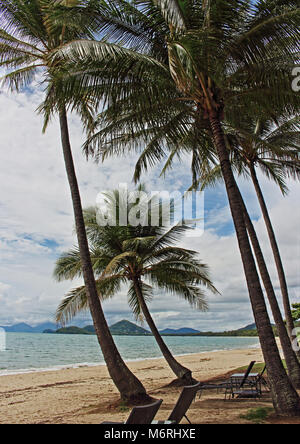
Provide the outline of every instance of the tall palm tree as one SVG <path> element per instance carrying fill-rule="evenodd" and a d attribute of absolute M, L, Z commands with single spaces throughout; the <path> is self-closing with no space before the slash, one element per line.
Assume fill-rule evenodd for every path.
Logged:
<path fill-rule="evenodd" d="M 185 383 L 193 383 L 191 371 L 183 366 L 174 358 L 157 329 L 147 305 L 153 297 L 153 286 L 164 292 L 178 295 L 183 298 L 193 307 L 204 311 L 207 306 L 200 285 L 205 287 L 213 292 L 217 292 L 209 278 L 206 266 L 200 262 L 195 251 L 177 247 L 176 243 L 188 228 L 177 224 L 169 229 L 162 226 L 134 226 L 130 225 L 100 226 L 97 222 L 97 209 L 90 209 L 83 212 L 90 245 L 90 253 L 94 271 L 97 278 L 96 284 L 102 299 L 112 297 L 120 288 L 122 284 L 129 284 L 128 297 L 129 304 L 136 318 L 144 317 L 162 353 L 175 375 Z M 72 290 L 58 307 L 56 321 L 65 324 L 79 311 L 88 307 L 85 287 L 81 286 Z M 73 249 L 61 255 L 56 264 L 54 275 L 58 280 L 80 278 L 82 274 L 78 249 Z M 108 208 L 112 206 L 111 196 L 107 195 Z M 126 203 L 126 213 L 130 214 L 131 206 Z M 118 192 L 113 195 L 118 197 Z"/>
<path fill-rule="evenodd" d="M 295 107 L 299 100 L 291 89 L 291 68 L 297 61 L 299 45 L 299 10 L 292 1 L 259 0 L 255 3 L 244 0 L 206 2 L 190 0 L 138 0 L 134 2 L 118 1 L 118 10 L 109 7 L 102 13 L 107 16 L 106 39 L 100 42 L 74 42 L 58 53 L 72 63 L 76 63 L 78 81 L 85 90 L 93 88 L 93 94 L 110 106 L 107 115 L 116 115 L 117 111 L 125 107 L 133 114 L 130 130 L 139 132 L 141 139 L 147 140 L 147 132 L 157 121 L 161 122 L 166 113 L 161 113 L 163 101 L 169 100 L 178 101 L 178 110 L 189 105 L 199 121 L 198 133 L 207 128 L 213 141 L 224 179 L 242 260 L 252 307 L 268 372 L 275 410 L 282 414 L 300 415 L 300 400 L 284 370 L 273 333 L 249 240 L 238 189 L 232 170 L 222 123 L 224 115 L 242 113 L 247 109 L 258 113 L 280 107 L 284 101 Z M 110 128 L 106 128 L 106 139 L 94 137 L 87 146 L 90 153 L 100 157 L 108 152 L 105 142 L 110 138 Z M 114 138 L 112 146 L 114 152 L 121 152 L 127 141 L 120 131 L 119 136 Z M 178 112 L 177 119 L 183 120 L 183 130 L 191 123 Z M 149 107 L 157 109 L 156 116 L 147 120 Z M 147 155 L 150 160 L 155 158 L 150 148 Z M 137 116 L 140 112 L 144 120 L 143 126 Z M 108 43 L 107 39 L 114 40 L 116 44 Z M 123 47 L 117 43 L 122 41 Z"/>
<path fill-rule="evenodd" d="M 59 117 L 63 153 L 72 199 L 80 256 L 87 296 L 98 339 L 110 374 L 123 399 L 147 398 L 145 389 L 141 383 L 131 372 L 123 361 L 115 345 L 106 322 L 97 291 L 89 251 L 82 211 L 81 200 L 72 156 L 67 117 L 67 109 L 70 104 L 66 99 L 62 88 L 61 75 L 63 68 L 61 61 L 51 62 L 51 53 L 63 44 L 75 39 L 92 38 L 99 26 L 98 13 L 98 1 L 92 0 L 0 0 L 0 65 L 9 71 L 4 77 L 4 82 L 13 90 L 19 90 L 27 85 L 36 74 L 42 74 L 48 88 L 47 95 L 51 100 L 53 111 L 58 113 Z M 77 108 L 81 115 L 86 118 L 89 114 L 89 102 L 83 98 Z M 49 105 L 43 104 L 49 119 Z"/>
<path fill-rule="evenodd" d="M 247 128 L 236 130 L 225 121 L 225 126 L 227 145 L 230 150 L 230 158 L 232 167 L 237 174 L 249 177 L 249 160 L 251 149 L 255 138 L 256 156 L 258 167 L 261 163 L 262 170 L 279 185 L 282 191 L 286 193 L 285 175 L 299 177 L 300 165 L 298 158 L 297 142 L 299 138 L 298 125 L 296 118 L 287 119 L 282 116 L 281 121 L 285 120 L 285 124 L 274 130 L 274 123 L 270 122 L 264 126 L 272 129 L 272 137 L 260 140 L 258 135 L 250 134 L 251 118 L 246 118 Z M 292 342 L 289 338 L 273 286 L 256 233 L 242 198 L 241 200 L 246 224 L 259 269 L 279 335 L 288 370 L 289 375 L 295 387 L 300 387 L 300 365 L 292 345 L 297 338 L 292 336 Z M 206 162 L 201 162 L 197 158 L 198 154 L 195 139 L 194 128 L 191 128 L 191 134 L 185 138 L 183 146 L 179 145 L 174 147 L 163 169 L 163 173 L 173 165 L 174 156 L 179 154 L 183 151 L 188 151 L 188 144 L 190 144 L 189 151 L 193 153 L 193 160 L 191 166 L 193 181 L 192 189 L 200 187 L 201 191 L 209 186 L 213 186 L 223 178 L 220 166 L 217 162 L 212 143 L 207 139 L 206 148 L 210 154 L 210 158 L 206 157 Z M 240 145 L 240 138 L 243 138 L 243 145 L 248 157 L 243 157 L 243 149 Z M 282 140 L 286 140 L 285 145 Z"/>
<path fill-rule="evenodd" d="M 279 248 L 267 206 L 256 171 L 258 167 L 268 178 L 273 180 L 280 188 L 284 195 L 287 191 L 284 178 L 291 177 L 299 180 L 300 176 L 300 160 L 299 153 L 300 131 L 299 116 L 292 116 L 285 115 L 275 118 L 273 113 L 273 119 L 248 119 L 246 125 L 241 126 L 237 124 L 234 129 L 230 125 L 226 130 L 226 136 L 229 141 L 232 151 L 231 156 L 231 160 L 236 166 L 237 172 L 245 176 L 249 175 L 254 186 L 268 234 L 274 258 L 279 279 L 287 328 L 291 341 L 294 342 L 296 338 L 293 332 L 294 324 L 292 316 L 287 283 Z M 209 175 L 203 181 L 207 183 L 215 179 Z M 215 175 L 218 176 L 218 166 L 214 171 Z"/>
<path fill-rule="evenodd" d="M 281 113 L 280 117 L 275 116 L 273 111 L 272 117 L 267 119 L 262 117 L 258 120 L 249 116 L 235 116 L 235 122 L 223 122 L 228 149 L 230 150 L 230 159 L 232 167 L 236 173 L 247 179 L 251 178 L 255 188 L 268 230 L 269 237 L 281 282 L 285 281 L 285 285 L 281 285 L 284 309 L 290 341 L 293 344 L 297 339 L 293 332 L 294 326 L 291 311 L 286 281 L 278 246 L 267 208 L 257 176 L 256 171 L 257 166 L 259 170 L 279 186 L 283 194 L 287 193 L 286 178 L 300 179 L 300 162 L 299 153 L 300 129 L 298 116 Z M 210 159 L 205 162 L 192 162 L 193 184 L 192 188 L 198 187 L 202 190 L 209 186 L 213 186 L 223 178 L 221 168 L 213 154 L 214 149 L 212 145 L 209 147 Z M 174 156 L 182 151 L 188 151 L 187 143 L 190 143 L 190 149 L 195 159 L 197 155 L 193 130 L 190 137 L 185 139 L 184 147 L 178 146 L 174 147 L 163 169 L 163 173 L 172 166 Z M 268 296 L 272 300 L 273 312 L 279 321 L 281 331 L 283 321 L 275 300 L 276 296 L 269 276 L 264 283 Z M 251 227 L 252 237 L 256 236 Z M 139 178 L 139 170 L 135 173 Z M 263 267 L 266 272 L 266 266 L 264 262 Z M 291 372 L 299 373 L 299 369 Z M 295 351 L 299 358 L 300 353 Z M 260 257 L 261 252 L 256 251 Z"/>

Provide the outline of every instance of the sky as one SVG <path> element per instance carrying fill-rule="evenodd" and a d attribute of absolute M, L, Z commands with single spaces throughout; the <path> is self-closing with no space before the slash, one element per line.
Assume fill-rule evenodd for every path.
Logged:
<path fill-rule="evenodd" d="M 43 97 L 41 89 L 35 84 L 31 89 L 19 94 L 0 93 L 0 214 L 0 325 L 11 325 L 22 321 L 32 325 L 47 321 L 53 321 L 56 308 L 66 292 L 78 285 L 80 281 L 58 283 L 52 278 L 55 261 L 61 253 L 76 244 L 71 201 L 62 155 L 58 122 L 54 118 L 45 134 L 42 134 L 42 117 L 35 112 Z M 219 331 L 239 328 L 253 322 L 253 318 L 236 240 L 224 187 L 221 185 L 205 192 L 205 229 L 202 236 L 182 239 L 182 245 L 197 251 L 202 261 L 209 266 L 211 277 L 220 294 L 216 295 L 207 293 L 208 311 L 204 313 L 193 310 L 184 300 L 173 295 L 155 294 L 150 309 L 159 328 L 172 328 L 189 327 L 204 331 Z M 300 212 L 299 197 L 300 183 L 291 182 L 289 195 L 284 198 L 274 184 L 259 175 L 278 240 L 286 273 L 292 302 L 300 300 L 300 237 L 299 232 Z M 107 159 L 104 164 L 95 164 L 92 160 L 86 161 L 81 149 L 84 137 L 80 122 L 76 115 L 70 115 L 69 122 L 72 146 L 78 179 L 84 208 L 96 204 L 97 193 L 116 188 L 121 183 L 127 183 L 129 188 L 133 188 L 132 177 L 136 156 Z M 177 163 L 164 180 L 159 177 L 159 166 L 141 178 L 148 190 L 171 191 L 187 189 L 190 185 L 189 158 L 184 158 L 181 164 Z M 265 229 L 251 182 L 239 181 L 244 196 L 259 236 L 271 274 L 276 292 L 280 301 L 280 289 Z M 125 288 L 103 306 L 109 325 L 123 319 L 134 320 L 128 307 Z M 88 314 L 84 313 L 78 319 L 91 324 Z"/>

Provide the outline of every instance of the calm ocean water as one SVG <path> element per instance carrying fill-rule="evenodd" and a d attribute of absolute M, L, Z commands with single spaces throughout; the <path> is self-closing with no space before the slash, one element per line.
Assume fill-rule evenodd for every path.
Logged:
<path fill-rule="evenodd" d="M 47 369 L 58 369 L 66 367 L 72 367 L 104 364 L 104 359 L 98 344 L 96 336 L 82 335 L 64 335 L 20 333 L 6 333 L 6 351 L 0 351 L 0 375 Z M 259 343 L 257 338 L 215 337 L 163 337 L 166 343 L 174 355 L 180 355 L 231 349 L 248 348 L 257 348 Z M 161 353 L 153 337 L 135 336 L 113 336 L 117 346 L 125 361 L 140 360 L 161 357 Z"/>

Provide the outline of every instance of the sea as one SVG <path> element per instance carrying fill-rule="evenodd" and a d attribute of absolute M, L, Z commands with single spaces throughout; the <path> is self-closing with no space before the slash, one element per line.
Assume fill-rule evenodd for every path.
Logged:
<path fill-rule="evenodd" d="M 0 350 L 0 376 L 12 374 L 63 369 L 63 368 L 92 366 L 105 364 L 96 336 L 92 335 L 80 335 L 33 333 L 6 333 L 6 340 L 5 349 Z M 174 356 L 235 349 L 258 348 L 259 344 L 258 338 L 252 337 L 212 337 L 190 336 L 164 336 L 164 340 Z M 115 342 L 125 362 L 158 358 L 162 356 L 161 352 L 152 336 L 114 336 Z"/>

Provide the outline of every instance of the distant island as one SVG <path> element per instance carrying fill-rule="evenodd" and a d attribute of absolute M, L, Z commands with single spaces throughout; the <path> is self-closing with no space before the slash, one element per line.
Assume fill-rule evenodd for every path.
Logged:
<path fill-rule="evenodd" d="M 167 328 L 159 332 L 163 336 L 217 336 L 215 337 L 222 336 L 257 336 L 256 324 L 252 324 L 238 330 L 219 332 L 203 332 L 190 328 L 171 329 Z M 128 336 L 152 336 L 151 332 L 127 320 L 122 320 L 110 326 L 110 330 L 113 335 Z M 45 329 L 44 333 L 61 334 L 75 334 L 94 335 L 95 331 L 94 326 L 90 325 L 82 328 L 73 326 L 61 328 L 54 330 Z"/>
<path fill-rule="evenodd" d="M 109 327 L 112 334 L 113 335 L 141 336 L 153 335 L 149 331 L 127 320 L 123 320 L 116 323 Z M 60 328 L 56 330 L 48 329 L 44 330 L 43 333 L 62 334 L 76 334 L 93 335 L 95 334 L 95 330 L 93 325 L 89 325 L 82 328 L 76 327 L 77 326 L 72 326 Z"/>
<path fill-rule="evenodd" d="M 41 323 L 33 327 L 27 324 L 22 322 L 22 323 L 15 324 L 11 326 L 1 326 L 6 332 L 10 332 L 31 333 L 43 333 L 45 329 L 56 329 L 58 325 L 51 322 L 49 322 Z"/>
<path fill-rule="evenodd" d="M 8 332 L 33 333 L 62 334 L 72 334 L 95 335 L 95 330 L 93 325 L 89 325 L 82 327 L 74 326 L 70 326 L 59 328 L 56 324 L 49 322 L 45 323 L 39 324 L 36 327 L 32 327 L 25 323 L 21 323 L 8 327 L 2 327 Z M 205 337 L 209 336 L 220 337 L 224 336 L 231 337 L 254 337 L 258 336 L 255 323 L 253 323 L 242 328 L 234 330 L 221 332 L 203 331 L 199 331 L 192 328 L 182 327 L 184 328 L 176 329 L 166 328 L 160 331 L 161 336 L 201 336 Z M 112 335 L 127 336 L 152 336 L 151 332 L 127 320 L 122 320 L 109 327 Z M 275 326 L 273 326 L 275 333 L 276 334 Z"/>

